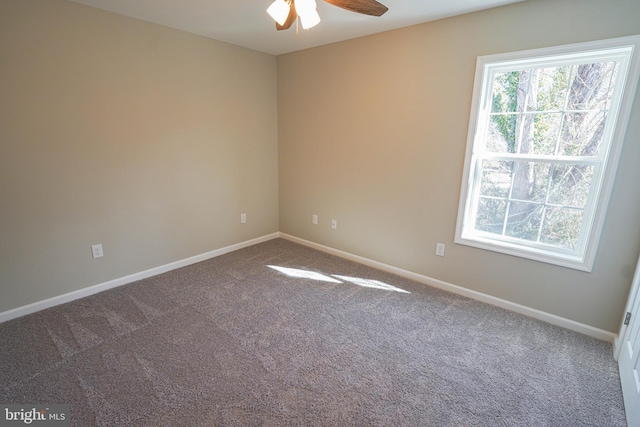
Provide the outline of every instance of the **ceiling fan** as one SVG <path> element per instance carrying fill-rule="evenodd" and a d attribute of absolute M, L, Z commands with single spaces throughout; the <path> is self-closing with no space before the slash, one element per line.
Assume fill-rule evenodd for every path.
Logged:
<path fill-rule="evenodd" d="M 321 21 L 316 9 L 316 0 L 275 0 L 269 7 L 267 11 L 272 18 L 276 21 L 276 26 L 277 30 L 284 30 L 290 28 L 299 16 L 301 25 L 305 29 L 311 28 Z M 381 16 L 389 9 L 375 0 L 324 0 L 331 4 L 353 12 L 374 16 Z"/>

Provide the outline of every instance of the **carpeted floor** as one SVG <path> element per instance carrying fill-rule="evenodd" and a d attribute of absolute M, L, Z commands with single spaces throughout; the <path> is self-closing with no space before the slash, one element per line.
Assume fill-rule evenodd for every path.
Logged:
<path fill-rule="evenodd" d="M 0 324 L 0 403 L 70 403 L 73 426 L 488 426 L 625 426 L 625 416 L 617 367 L 610 344 L 317 251 L 279 238 L 181 269 Z"/>

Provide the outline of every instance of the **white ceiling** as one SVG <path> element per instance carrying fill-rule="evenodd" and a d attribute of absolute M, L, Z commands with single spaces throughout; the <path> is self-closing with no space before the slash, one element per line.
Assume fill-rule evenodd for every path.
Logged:
<path fill-rule="evenodd" d="M 308 31 L 301 29 L 296 36 L 295 24 L 289 30 L 276 31 L 275 24 L 265 11 L 273 0 L 70 0 L 72 1 L 211 38 L 271 54 L 277 55 L 426 22 L 452 16 L 518 2 L 524 0 L 378 0 L 390 9 L 381 17 L 373 17 L 348 11 L 332 5 L 321 0 L 317 0 L 317 9 L 322 20 L 320 24 Z"/>

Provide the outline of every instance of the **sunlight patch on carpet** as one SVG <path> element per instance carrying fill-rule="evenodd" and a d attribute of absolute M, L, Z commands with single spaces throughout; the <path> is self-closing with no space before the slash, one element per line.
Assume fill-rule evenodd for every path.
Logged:
<path fill-rule="evenodd" d="M 267 267 L 274 269 L 283 273 L 291 277 L 312 279 L 315 280 L 334 283 L 342 283 L 342 282 L 331 277 L 322 274 L 317 272 L 299 269 L 269 265 Z"/>
<path fill-rule="evenodd" d="M 363 287 L 378 289 L 382 290 L 399 292 L 404 293 L 411 293 L 405 290 L 377 280 L 337 275 L 326 275 L 318 272 L 300 269 L 270 265 L 267 266 L 291 277 L 299 278 L 303 278 L 321 281 L 333 283 L 341 283 L 348 282 Z"/>
<path fill-rule="evenodd" d="M 359 286 L 378 289 L 397 292 L 406 293 L 411 293 L 405 290 L 383 282 L 378 280 L 368 279 L 353 277 L 337 275 L 332 275 L 332 276 L 351 283 L 355 284 Z"/>

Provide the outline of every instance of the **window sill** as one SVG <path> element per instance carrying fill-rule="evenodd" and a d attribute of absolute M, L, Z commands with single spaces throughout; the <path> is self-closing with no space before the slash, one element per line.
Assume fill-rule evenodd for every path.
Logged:
<path fill-rule="evenodd" d="M 594 257 L 582 256 L 566 253 L 566 254 L 540 248 L 528 247 L 503 241 L 499 241 L 478 236 L 468 237 L 456 236 L 454 240 L 455 243 L 476 248 L 518 257 L 586 272 L 591 272 Z"/>

